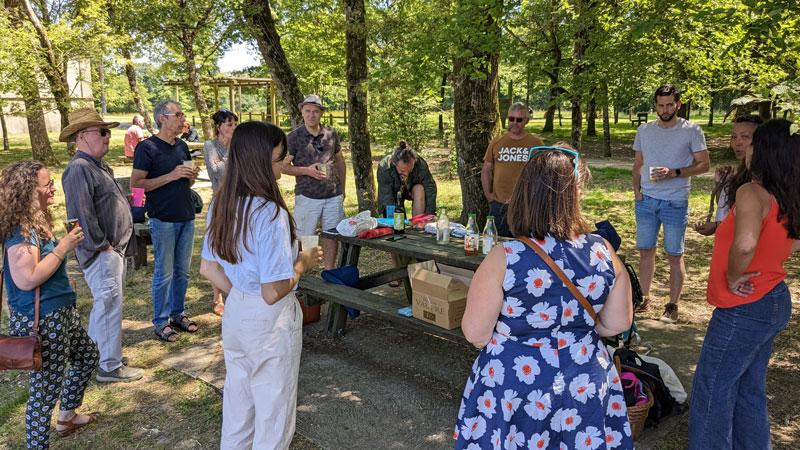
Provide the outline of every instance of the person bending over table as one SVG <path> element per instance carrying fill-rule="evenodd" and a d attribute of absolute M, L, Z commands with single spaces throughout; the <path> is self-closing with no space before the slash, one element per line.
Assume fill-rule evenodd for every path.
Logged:
<path fill-rule="evenodd" d="M 398 146 L 391 154 L 386 156 L 379 162 L 377 170 L 378 192 L 378 211 L 381 216 L 386 214 L 386 206 L 393 205 L 397 206 L 397 193 L 401 193 L 402 201 L 412 200 L 412 216 L 425 213 L 434 214 L 436 210 L 437 185 L 431 174 L 427 163 L 416 151 L 409 147 L 405 141 L 401 140 Z"/>
<path fill-rule="evenodd" d="M 455 429 L 456 449 L 499 448 L 502 441 L 506 448 L 601 448 L 633 449 L 633 443 L 620 378 L 599 336 L 612 336 L 630 328 L 633 314 L 629 279 L 625 268 L 609 243 L 599 236 L 592 233 L 581 213 L 580 201 L 582 185 L 588 174 L 576 151 L 563 146 L 533 151 L 512 192 L 507 216 L 510 230 L 515 239 L 496 245 L 477 269 L 469 289 L 466 308 L 461 327 L 466 339 L 481 349 L 466 383 Z M 555 263 L 597 313 L 590 313 L 537 252 L 534 246 Z"/>

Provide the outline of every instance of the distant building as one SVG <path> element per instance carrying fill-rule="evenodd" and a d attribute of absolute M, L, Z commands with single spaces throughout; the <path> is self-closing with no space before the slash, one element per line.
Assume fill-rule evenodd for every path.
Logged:
<path fill-rule="evenodd" d="M 83 106 L 91 106 L 94 102 L 91 81 L 91 65 L 88 59 L 67 62 L 67 81 L 73 108 Z M 25 106 L 22 98 L 17 92 L 8 92 L 0 94 L 3 101 L 3 111 L 9 135 L 28 133 L 27 120 L 25 116 Z M 40 84 L 40 97 L 43 102 L 47 132 L 58 132 L 61 128 L 61 121 L 59 112 L 56 108 L 53 96 L 45 79 L 41 75 Z"/>

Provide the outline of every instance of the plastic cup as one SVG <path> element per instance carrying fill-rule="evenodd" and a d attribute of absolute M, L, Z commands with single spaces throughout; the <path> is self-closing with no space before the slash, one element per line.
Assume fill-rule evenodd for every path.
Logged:
<path fill-rule="evenodd" d="M 310 235 L 308 236 L 299 236 L 300 243 L 301 245 L 301 249 L 304 251 L 310 250 L 310 249 L 319 246 L 319 235 Z"/>
<path fill-rule="evenodd" d="M 144 188 L 131 188 L 132 198 L 132 206 L 137 207 L 142 207 L 144 199 Z"/>
<path fill-rule="evenodd" d="M 192 160 L 185 160 L 184 162 L 183 160 L 183 165 L 189 167 L 194 168 L 195 166 L 194 161 Z"/>
<path fill-rule="evenodd" d="M 391 218 L 393 219 L 396 206 L 397 205 L 387 205 L 386 208 L 386 218 Z"/>
<path fill-rule="evenodd" d="M 656 166 L 652 166 L 650 167 L 649 168 L 649 179 L 654 182 L 657 181 L 655 177 L 656 172 L 661 168 Z"/>
<path fill-rule="evenodd" d="M 71 232 L 74 227 L 78 225 L 79 219 L 75 218 L 71 218 L 64 222 L 65 228 L 67 233 Z"/>

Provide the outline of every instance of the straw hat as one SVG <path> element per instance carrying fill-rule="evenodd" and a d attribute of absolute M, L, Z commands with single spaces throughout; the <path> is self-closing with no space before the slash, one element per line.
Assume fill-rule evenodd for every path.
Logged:
<path fill-rule="evenodd" d="M 115 128 L 119 126 L 119 122 L 105 122 L 102 118 L 92 107 L 86 107 L 75 110 L 69 113 L 68 118 L 69 124 L 60 132 L 59 139 L 60 142 L 67 142 L 71 136 L 84 129 L 94 126 L 99 126 L 105 128 Z"/>

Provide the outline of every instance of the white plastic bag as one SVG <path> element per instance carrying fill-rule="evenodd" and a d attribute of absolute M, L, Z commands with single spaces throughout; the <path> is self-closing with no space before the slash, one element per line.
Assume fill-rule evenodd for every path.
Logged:
<path fill-rule="evenodd" d="M 359 213 L 353 217 L 343 219 L 336 227 L 337 232 L 343 236 L 354 237 L 363 232 L 377 227 L 378 224 L 376 219 L 371 216 L 371 212 L 367 210 Z"/>

